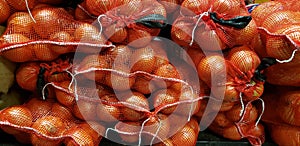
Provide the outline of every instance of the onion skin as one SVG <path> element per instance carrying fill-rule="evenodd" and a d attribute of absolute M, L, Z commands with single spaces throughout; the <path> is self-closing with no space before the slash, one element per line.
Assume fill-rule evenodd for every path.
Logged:
<path fill-rule="evenodd" d="M 275 143 L 279 145 L 286 145 L 295 146 L 299 145 L 300 142 L 299 137 L 299 131 L 300 129 L 297 127 L 285 125 L 275 125 L 271 124 L 267 126 L 269 127 L 271 136 Z"/>
<path fill-rule="evenodd" d="M 296 126 L 300 126 L 300 96 L 299 91 L 288 91 L 286 92 L 282 92 L 279 100 L 281 104 L 280 105 L 281 110 L 278 113 L 279 117 L 285 122 L 292 125 Z"/>
<path fill-rule="evenodd" d="M 23 34 L 27 36 L 30 35 L 31 32 L 32 34 L 34 22 L 33 21 L 28 13 L 24 12 L 15 12 L 9 17 L 8 22 L 8 26 L 10 29 L 10 31 L 9 32 L 13 34 Z"/>
<path fill-rule="evenodd" d="M 31 91 L 36 91 L 37 89 L 36 85 L 37 83 L 38 76 L 40 68 L 39 63 L 35 62 L 30 62 L 32 63 L 26 63 L 21 65 L 18 69 L 16 73 L 16 80 L 19 86 L 24 89 Z"/>
<path fill-rule="evenodd" d="M 72 113 L 78 118 L 84 120 L 95 120 L 96 118 L 96 111 L 95 113 L 96 108 L 96 104 L 94 103 L 81 100 L 80 100 L 75 103 L 77 104 L 74 104 L 72 111 L 73 111 Z"/>
<path fill-rule="evenodd" d="M 116 125 L 116 129 L 123 132 L 134 133 L 138 133 L 140 130 L 141 124 L 138 122 L 118 122 Z M 138 142 L 139 137 L 138 134 L 131 134 L 133 135 L 123 134 L 121 133 L 119 134 L 122 140 L 127 143 L 134 143 Z"/>
<path fill-rule="evenodd" d="M 182 128 L 182 129 L 177 132 L 179 133 L 177 133 L 171 137 L 172 143 L 175 144 L 181 145 L 192 146 L 196 144 L 197 139 L 197 135 L 194 130 L 190 126 L 186 125 Z"/>
<path fill-rule="evenodd" d="M 3 111 L 1 113 L 0 117 L 1 121 L 5 121 L 18 126 L 30 127 L 33 123 L 33 117 L 29 109 L 25 107 L 19 106 L 14 106 L 7 108 Z M 7 133 L 12 134 L 16 134 L 20 133 L 20 131 L 14 128 L 7 126 L 2 126 L 1 129 Z"/>
<path fill-rule="evenodd" d="M 251 15 L 253 19 L 257 25 L 257 26 L 261 26 L 261 23 L 271 14 L 277 11 L 279 11 L 283 9 L 284 8 L 282 3 L 278 1 L 268 1 L 270 2 L 263 3 L 261 4 L 252 11 Z"/>
<path fill-rule="evenodd" d="M 60 30 L 60 24 L 56 21 L 60 19 L 60 18 L 58 15 L 58 13 L 62 10 L 50 8 L 48 9 L 39 9 L 35 11 L 34 10 L 33 16 L 36 22 L 35 25 L 33 25 L 34 30 L 40 37 L 45 39 L 49 38 L 50 35 Z M 48 25 L 51 24 L 50 26 Z"/>
<path fill-rule="evenodd" d="M 13 7 L 15 9 L 21 11 L 27 11 L 26 3 L 25 0 L 24 1 L 14 0 L 9 0 L 7 1 L 9 5 Z M 36 0 L 27 0 L 28 6 L 31 10 L 35 5 L 36 3 Z"/>
<path fill-rule="evenodd" d="M 30 111 L 33 117 L 34 122 L 35 121 L 40 118 L 48 114 L 50 111 L 53 105 L 53 102 L 52 102 L 41 100 L 37 98 L 33 98 L 26 103 L 26 106 Z"/>
<path fill-rule="evenodd" d="M 149 46 L 150 47 L 140 48 L 136 50 L 135 50 L 131 57 L 130 61 L 131 65 L 131 72 L 140 71 L 148 72 L 149 73 L 153 72 L 155 66 L 154 66 L 156 62 L 155 53 L 153 49 Z"/>
<path fill-rule="evenodd" d="M 11 61 L 16 62 L 23 62 L 30 61 L 33 57 L 33 53 L 34 53 L 31 47 L 29 46 L 24 46 L 20 47 L 8 50 L 3 52 L 3 56 Z M 27 42 L 29 41 L 29 38 L 21 34 L 10 34 L 6 35 L 3 35 L 0 39 L 0 44 L 4 45 L 11 44 Z M 16 55 L 17 54 L 19 55 Z"/>
<path fill-rule="evenodd" d="M 109 123 L 116 122 L 120 119 L 122 115 L 122 111 L 121 111 L 120 107 L 119 107 L 112 105 L 108 104 L 108 105 L 101 103 L 103 104 L 98 104 L 96 108 L 96 112 L 97 114 L 98 120 L 103 121 Z M 117 103 L 119 101 L 115 95 L 111 94 L 108 94 L 101 97 L 100 98 L 101 100 L 105 100 L 105 101 L 113 103 Z"/>
<path fill-rule="evenodd" d="M 76 126 L 74 126 L 64 132 L 64 135 L 70 135 L 72 139 L 66 139 L 64 142 L 64 143 L 66 146 L 81 145 L 94 145 L 94 140 L 93 138 L 88 131 L 85 131 L 87 130 Z"/>
<path fill-rule="evenodd" d="M 147 98 L 142 94 L 138 92 L 132 92 L 132 94 L 126 95 L 122 100 L 127 103 L 132 105 L 137 106 L 142 108 L 150 110 L 149 109 L 149 104 Z M 137 121 L 142 119 L 146 116 L 144 112 L 141 112 L 137 110 L 128 107 L 124 107 L 122 110 L 122 112 L 125 118 L 126 119 L 130 121 Z"/>
<path fill-rule="evenodd" d="M 72 108 L 76 101 L 75 100 L 75 96 L 73 95 L 74 91 L 73 93 L 73 87 L 70 92 L 71 93 L 68 93 L 64 91 L 59 89 L 55 89 L 54 91 L 56 96 L 56 98 L 58 101 L 60 103 L 65 106 L 69 108 Z M 68 87 L 70 83 L 70 81 L 65 81 L 60 83 L 60 86 L 65 89 L 68 89 Z"/>
<path fill-rule="evenodd" d="M 56 136 L 60 136 L 65 130 L 66 125 L 61 118 L 47 115 L 38 119 L 33 123 L 32 128 L 38 131 L 38 133 L 44 134 L 44 135 L 56 137 Z M 44 138 L 39 137 L 37 134 L 32 134 L 31 136 L 31 140 L 32 144 L 36 145 L 47 144 L 52 145 L 56 144 L 56 145 L 61 143 L 61 140 L 48 140 Z"/>
<path fill-rule="evenodd" d="M 8 4 L 5 0 L 1 0 L 0 3 L 0 24 L 4 23 L 9 18 L 10 14 L 10 8 Z"/>

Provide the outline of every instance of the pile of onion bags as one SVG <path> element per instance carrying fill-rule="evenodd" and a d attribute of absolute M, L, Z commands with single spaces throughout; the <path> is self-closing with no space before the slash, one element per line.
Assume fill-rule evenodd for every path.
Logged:
<path fill-rule="evenodd" d="M 299 117 L 299 111 L 300 107 L 299 104 L 300 95 L 300 91 L 298 87 L 283 86 L 266 86 L 266 93 L 262 97 L 266 104 L 265 107 L 265 111 L 262 120 L 265 124 L 271 136 L 272 140 L 279 145 L 291 145 L 295 146 L 300 144 L 299 135 L 300 126 L 299 123 L 300 118 Z"/>
<path fill-rule="evenodd" d="M 212 1 L 206 0 L 202 1 L 198 0 L 184 0 L 181 6 L 180 14 L 173 24 L 171 34 L 173 40 L 178 44 L 185 47 L 190 46 L 197 47 L 197 46 L 204 50 L 216 51 L 216 49 L 220 48 L 222 49 L 231 48 L 237 45 L 241 45 L 250 43 L 257 34 L 256 24 L 252 19 L 246 8 L 244 1 L 240 0 L 216 0 Z"/>

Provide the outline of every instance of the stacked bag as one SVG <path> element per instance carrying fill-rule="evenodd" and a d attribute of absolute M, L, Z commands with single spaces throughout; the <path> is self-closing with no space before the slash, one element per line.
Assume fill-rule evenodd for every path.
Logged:
<path fill-rule="evenodd" d="M 130 145 L 175 144 L 195 145 L 200 130 L 198 121 L 192 116 L 199 111 L 200 105 L 197 84 L 189 74 L 198 74 L 190 70 L 192 63 L 183 59 L 168 56 L 168 49 L 164 41 L 157 36 L 165 25 L 167 13 L 163 5 L 154 0 L 123 0 L 115 2 L 87 0 L 82 2 L 74 8 L 58 7 L 66 2 L 59 1 L 55 4 L 51 1 L 26 1 L 25 9 L 19 10 L 6 1 L 11 9 L 11 14 L 7 20 L 7 29 L 1 37 L 1 55 L 11 61 L 19 64 L 15 76 L 18 86 L 30 93 L 27 101 L 22 105 L 10 106 L 0 112 L 0 126 L 2 130 L 14 136 L 19 142 L 28 144 L 39 145 L 98 145 L 103 137 L 119 143 Z"/>
<path fill-rule="evenodd" d="M 297 0 L 286 1 L 278 0 L 263 3 L 247 9 L 244 0 L 121 0 L 116 1 L 98 0 L 69 1 L 55 0 L 26 0 L 21 2 L 14 0 L 0 0 L 0 23 L 6 26 L 5 32 L 0 36 L 0 56 L 16 65 L 16 69 L 13 69 L 15 81 L 9 82 L 9 88 L 14 82 L 19 89 L 28 93 L 23 95 L 26 101 L 6 108 L 0 111 L 0 128 L 5 132 L 14 136 L 20 143 L 36 145 L 98 145 L 103 138 L 125 145 L 196 145 L 199 132 L 207 128 L 214 133 L 230 140 L 246 139 L 253 145 L 262 145 L 265 140 L 265 130 L 269 131 L 273 140 L 280 145 L 299 145 L 299 110 L 298 103 L 299 85 L 297 68 L 299 57 L 298 53 L 299 43 L 299 6 Z M 274 113 L 273 107 L 279 107 Z"/>
<path fill-rule="evenodd" d="M 254 43 L 255 49 L 260 56 L 261 57 L 268 57 L 276 60 L 276 64 L 270 67 L 265 70 L 266 81 L 270 84 L 262 97 L 266 104 L 265 107 L 265 113 L 262 119 L 266 124 L 272 139 L 279 145 L 300 145 L 299 134 L 299 82 L 298 72 L 299 60 L 299 54 L 298 50 L 299 46 L 299 4 L 297 0 L 285 1 L 277 0 L 275 1 L 265 2 L 253 9 L 252 14 L 253 18 L 258 26 L 259 34 L 260 34 Z"/>

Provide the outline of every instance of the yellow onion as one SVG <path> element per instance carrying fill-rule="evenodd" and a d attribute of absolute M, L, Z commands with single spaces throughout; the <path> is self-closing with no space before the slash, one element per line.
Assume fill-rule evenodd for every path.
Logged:
<path fill-rule="evenodd" d="M 63 42 L 69 42 L 73 41 L 74 38 L 71 35 L 71 34 L 65 31 L 62 31 L 55 33 L 51 35 L 49 39 L 52 41 Z M 51 45 L 51 49 L 54 53 L 59 54 L 64 54 L 69 52 L 72 51 L 72 47 L 65 45 Z"/>
<path fill-rule="evenodd" d="M 281 37 L 274 36 L 270 35 L 272 36 L 268 36 L 266 42 L 266 51 L 268 55 L 277 59 L 282 60 L 289 59 L 292 55 L 292 53 L 296 47 L 292 45 L 290 41 Z M 293 40 L 299 40 L 300 38 L 300 32 L 299 30 L 300 26 L 298 25 L 284 25 L 274 33 L 279 34 L 290 36 L 289 37 Z"/>
<path fill-rule="evenodd" d="M 249 44 L 258 34 L 258 32 L 256 24 L 254 20 L 251 20 L 249 24 L 244 28 L 240 30 L 236 31 L 236 33 L 234 32 L 231 34 L 235 34 L 235 40 L 237 45 Z"/>
<path fill-rule="evenodd" d="M 234 124 L 233 121 L 229 120 L 229 119 L 225 114 L 224 112 L 219 112 L 216 116 L 214 120 L 213 121 L 213 125 L 216 125 L 220 127 L 225 128 L 233 125 Z"/>
<path fill-rule="evenodd" d="M 283 25 L 294 23 L 299 23 L 300 21 L 300 17 L 299 19 L 300 13 L 298 13 L 290 11 L 279 11 L 274 13 L 273 13 L 270 15 L 262 22 L 261 27 L 262 27 L 270 31 L 270 32 L 274 32 L 281 28 L 282 24 Z"/>
<path fill-rule="evenodd" d="M 235 14 L 240 13 L 240 9 L 241 5 L 240 2 L 241 4 L 240 0 L 216 0 L 212 5 L 212 11 L 214 11 L 220 14 Z"/>
<path fill-rule="evenodd" d="M 110 87 L 114 90 L 119 91 L 123 91 L 131 89 L 133 85 L 135 82 L 135 78 L 134 76 L 126 77 L 123 76 L 115 73 L 109 73 L 105 75 L 104 80 L 104 84 Z"/>
<path fill-rule="evenodd" d="M 226 75 L 226 65 L 224 57 L 223 57 L 219 55 L 210 55 L 212 56 L 208 56 L 201 60 L 197 66 L 198 75 L 200 79 L 204 81 L 204 82 L 210 86 L 211 84 L 211 77 L 216 77 L 224 75 Z"/>
<path fill-rule="evenodd" d="M 32 128 L 36 130 L 39 133 L 35 134 L 32 134 L 31 136 L 31 140 L 32 144 L 37 145 L 45 144 L 49 145 L 53 145 L 61 143 L 61 140 L 48 140 L 39 136 L 38 134 L 42 134 L 48 136 L 57 137 L 55 136 L 60 136 L 65 130 L 66 125 L 61 118 L 56 117 L 52 116 L 45 116 L 38 119 L 33 123 Z"/>
<path fill-rule="evenodd" d="M 71 137 L 71 139 L 66 139 L 64 142 L 64 143 L 66 146 L 81 145 L 94 145 L 94 140 L 90 133 L 85 129 L 75 126 L 72 127 L 64 132 L 63 135 L 67 135 Z"/>
<path fill-rule="evenodd" d="M 67 121 L 71 121 L 73 120 L 73 116 L 71 110 L 69 108 L 65 107 L 58 103 L 54 103 L 51 109 L 50 114 L 51 115 L 55 117 L 60 117 L 60 118 L 65 120 Z"/>
<path fill-rule="evenodd" d="M 272 14 L 277 11 L 280 11 L 284 9 L 284 7 L 282 3 L 278 1 L 268 1 L 270 2 L 266 2 L 261 4 L 254 9 L 251 13 L 251 15 L 253 19 L 257 25 L 257 26 L 261 26 L 261 25 L 266 18 L 271 14 Z"/>
<path fill-rule="evenodd" d="M 9 17 L 10 15 L 10 8 L 8 4 L 5 0 L 1 0 L 0 3 L 0 24 L 4 23 Z"/>
<path fill-rule="evenodd" d="M 8 21 L 8 25 L 10 28 L 10 33 L 17 33 L 21 34 L 28 35 L 32 33 L 33 33 L 33 27 L 34 23 L 32 19 L 28 13 L 24 12 L 16 12 L 9 17 Z"/>
<path fill-rule="evenodd" d="M 291 126 L 283 124 L 268 124 L 268 126 L 270 129 L 270 134 L 275 143 L 279 145 L 286 145 L 297 146 L 300 142 L 299 138 L 299 134 L 300 128 L 293 126 Z"/>
<path fill-rule="evenodd" d="M 80 127 L 90 135 L 93 139 L 94 143 L 99 143 L 102 138 L 103 134 L 104 136 L 105 131 L 105 127 L 98 122 L 92 121 L 91 121 L 87 123 L 83 123 L 79 124 L 79 128 Z"/>
<path fill-rule="evenodd" d="M 127 29 L 128 31 L 128 37 L 127 42 L 128 40 L 128 45 L 136 48 L 140 48 L 144 47 L 150 43 L 152 39 L 152 37 L 150 33 L 142 29 Z"/>
<path fill-rule="evenodd" d="M 242 46 L 240 47 L 236 47 L 231 50 L 226 58 L 233 64 L 241 71 L 245 73 L 246 73 L 249 71 L 251 71 L 257 68 L 260 63 L 260 60 L 256 53 L 246 46 Z"/>
<path fill-rule="evenodd" d="M 111 94 L 108 94 L 101 97 L 101 100 L 106 100 L 104 101 L 110 102 L 107 104 L 103 104 L 105 103 L 99 104 L 97 105 L 96 110 L 97 115 L 98 119 L 98 120 L 106 122 L 115 122 L 119 120 L 122 115 L 121 108 L 114 105 L 114 103 L 117 103 L 119 101 L 115 95 Z M 112 104 L 110 104 L 111 101 Z"/>
<path fill-rule="evenodd" d="M 48 101 L 45 101 L 37 98 L 33 98 L 26 103 L 26 106 L 30 111 L 33 117 L 34 121 L 48 114 L 50 111 L 53 105 L 53 103 Z"/>
<path fill-rule="evenodd" d="M 120 43 L 124 41 L 127 37 L 128 33 L 127 34 L 127 29 L 124 27 L 119 27 L 115 24 L 113 24 L 109 26 L 104 29 L 104 35 L 111 41 L 116 43 Z"/>
<path fill-rule="evenodd" d="M 120 1 L 101 0 L 86 0 L 86 2 L 87 10 L 92 14 L 98 16 L 101 14 L 105 13 L 110 10 L 118 6 L 123 5 L 123 1 L 122 0 Z"/>
<path fill-rule="evenodd" d="M 210 1 L 208 0 L 198 1 L 200 0 L 184 0 L 181 5 L 184 8 L 180 8 L 184 11 L 182 11 L 184 15 L 195 15 L 191 13 L 186 10 L 183 9 L 186 8 L 193 12 L 197 15 L 201 14 L 201 13 L 205 12 L 209 9 L 210 5 Z"/>
<path fill-rule="evenodd" d="M 156 135 L 155 140 L 154 138 L 153 144 L 160 142 L 159 140 L 162 139 L 164 139 L 163 140 L 167 138 L 170 127 L 171 128 L 168 120 L 166 120 L 167 118 L 167 116 L 162 114 L 158 114 L 157 117 L 150 117 L 150 120 L 145 123 L 143 131 L 151 133 L 152 135 L 147 134 L 143 135 L 143 138 L 145 138 L 146 143 L 150 143 L 154 135 Z M 157 132 L 157 130 L 159 130 L 158 133 Z M 158 137 L 159 139 L 156 138 Z M 155 134 L 157 133 L 157 135 Z"/>
<path fill-rule="evenodd" d="M 138 142 L 139 138 L 139 134 L 138 133 L 140 132 L 141 124 L 138 122 L 118 122 L 115 127 L 116 127 L 117 130 L 122 132 L 126 132 L 126 134 L 120 133 L 119 134 L 121 138 L 124 142 L 130 143 L 134 143 Z M 128 133 L 130 134 L 127 134 Z"/>
<path fill-rule="evenodd" d="M 163 89 L 155 92 L 153 96 L 154 96 L 153 101 L 154 108 L 158 108 L 159 106 L 163 106 L 174 103 L 178 101 L 179 101 L 179 95 L 175 90 L 169 89 Z M 172 114 L 174 110 L 175 110 L 177 106 L 175 105 L 176 106 L 172 106 L 162 109 L 160 112 L 164 114 Z"/>
<path fill-rule="evenodd" d="M 7 108 L 1 112 L 0 117 L 1 121 L 5 121 L 18 126 L 26 127 L 30 127 L 33 123 L 33 117 L 29 109 L 25 107 L 19 106 L 14 106 Z M 12 134 L 19 134 L 17 133 L 21 132 L 16 129 L 8 126 L 1 126 L 1 129 L 7 133 Z"/>
<path fill-rule="evenodd" d="M 36 3 L 36 0 L 26 0 L 25 2 L 25 0 L 21 1 L 17 0 L 9 0 L 6 2 L 8 2 L 10 6 L 11 6 L 15 9 L 21 11 L 27 11 L 26 2 L 27 1 L 28 5 L 28 9 L 29 7 L 30 9 L 34 7 Z"/>
<path fill-rule="evenodd" d="M 14 62 L 24 62 L 32 60 L 34 54 L 32 48 L 29 46 L 21 46 L 23 47 L 19 47 L 8 50 L 3 52 L 3 56 L 8 59 Z M 24 43 L 29 41 L 29 38 L 21 34 L 9 34 L 7 35 L 3 35 L 0 39 L 0 44 L 7 44 Z M 16 55 L 17 54 L 19 55 Z"/>
<path fill-rule="evenodd" d="M 17 69 L 16 74 L 16 80 L 19 86 L 24 89 L 27 90 L 32 91 L 36 91 L 37 87 L 36 86 L 39 72 L 40 68 L 39 63 L 35 62 L 31 62 L 29 63 L 25 63 L 23 64 Z"/>
<path fill-rule="evenodd" d="M 55 89 L 54 91 L 57 99 L 59 103 L 60 103 L 65 106 L 71 108 L 75 102 L 75 97 L 72 93 L 73 93 L 73 87 L 70 92 L 70 93 L 68 93 L 64 91 L 59 89 Z M 65 89 L 68 89 L 68 87 L 70 83 L 70 81 L 64 81 L 60 83 L 60 86 Z"/>
<path fill-rule="evenodd" d="M 77 118 L 84 120 L 92 120 L 96 119 L 96 111 L 95 113 L 96 108 L 96 104 L 91 102 L 80 100 L 75 103 L 73 107 L 72 112 Z"/>
<path fill-rule="evenodd" d="M 39 9 L 35 11 L 34 11 L 33 15 L 34 19 L 36 22 L 33 26 L 34 30 L 40 37 L 46 39 L 47 37 L 48 39 L 50 35 L 56 32 L 60 31 L 61 24 L 57 21 L 60 19 L 61 19 L 58 13 L 62 13 L 60 9 L 49 8 L 45 8 L 43 9 Z M 49 25 L 50 24 L 52 25 Z"/>
<path fill-rule="evenodd" d="M 155 66 L 154 67 L 156 60 L 155 53 L 153 49 L 149 46 L 145 46 L 147 47 L 137 49 L 133 51 L 133 53 L 130 59 L 131 68 L 131 72 L 142 71 L 150 73 L 154 70 Z"/>
<path fill-rule="evenodd" d="M 89 55 L 83 59 L 80 64 L 80 69 L 79 67 L 78 71 L 84 71 L 88 70 L 92 68 L 99 69 L 108 69 L 110 65 L 109 62 L 109 58 L 103 55 Z M 105 71 L 97 70 L 95 71 L 90 71 L 86 73 L 84 73 L 84 76 L 88 79 L 92 80 L 93 81 L 101 82 L 103 80 L 103 76 L 104 78 L 106 72 Z"/>
<path fill-rule="evenodd" d="M 138 92 L 132 92 L 132 93 L 126 96 L 121 100 L 123 101 L 130 105 L 133 105 L 133 107 L 128 107 L 127 105 L 123 105 L 126 107 L 122 108 L 122 112 L 125 118 L 126 119 L 130 121 L 138 121 L 144 118 L 145 116 L 145 112 L 142 112 L 136 109 L 134 109 L 134 107 L 138 107 L 143 108 L 147 110 L 149 110 L 149 104 L 147 98 L 142 94 Z"/>
<path fill-rule="evenodd" d="M 186 125 L 182 128 L 182 129 L 177 132 L 179 133 L 177 133 L 171 137 L 172 143 L 180 145 L 191 146 L 195 145 L 197 140 L 197 135 L 194 130 L 190 126 Z"/>
<path fill-rule="evenodd" d="M 278 113 L 279 117 L 285 122 L 292 125 L 299 126 L 300 116 L 300 101 L 299 92 L 297 91 L 292 91 L 288 92 L 284 93 L 286 94 L 281 94 L 283 95 L 280 99 L 281 102 L 280 103 L 281 106 L 279 107 L 281 108 Z"/>
<path fill-rule="evenodd" d="M 51 61 L 57 58 L 58 56 L 58 54 L 53 51 L 52 52 L 51 45 L 49 44 L 35 44 L 31 47 L 33 47 L 34 54 L 37 60 L 46 61 Z"/>

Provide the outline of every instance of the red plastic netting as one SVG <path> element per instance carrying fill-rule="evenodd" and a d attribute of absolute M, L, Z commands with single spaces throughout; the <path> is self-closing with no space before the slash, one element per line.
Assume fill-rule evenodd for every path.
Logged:
<path fill-rule="evenodd" d="M 87 50 L 92 50 L 96 47 L 100 48 L 103 47 L 108 47 L 113 46 L 101 35 L 99 25 L 86 23 L 80 21 L 76 21 L 70 13 L 66 9 L 57 7 L 36 5 L 28 12 L 16 12 L 11 15 L 7 23 L 7 29 L 0 39 L 1 55 L 14 62 L 38 61 L 50 61 L 56 59 L 59 55 L 76 51 L 76 46 L 81 45 L 87 46 Z"/>
<path fill-rule="evenodd" d="M 240 0 L 215 0 L 211 1 L 185 0 L 181 6 L 180 15 L 173 24 L 172 31 L 172 39 L 177 43 L 183 46 L 188 46 L 199 47 L 204 50 L 215 51 L 221 49 L 231 48 L 238 45 L 244 45 L 249 44 L 257 33 L 256 24 L 252 19 L 246 8 L 244 1 Z"/>
<path fill-rule="evenodd" d="M 260 98 L 264 90 L 264 79 L 261 75 L 261 68 L 263 64 L 256 53 L 250 48 L 246 46 L 241 46 L 239 47 L 235 47 L 225 52 L 206 52 L 206 55 L 198 49 L 190 48 L 187 51 L 191 56 L 197 68 L 199 78 L 204 82 L 201 84 L 205 84 L 211 89 L 201 90 L 201 93 L 205 95 L 210 95 L 209 100 L 206 99 L 201 101 L 200 111 L 196 115 L 197 117 L 202 119 L 204 124 L 212 119 L 212 123 L 208 128 L 214 132 L 226 138 L 233 140 L 239 140 L 246 137 L 252 145 L 261 145 L 265 141 L 264 132 L 264 128 L 260 122 L 261 116 L 263 114 L 263 110 L 258 110 L 256 106 L 264 106 L 264 102 Z"/>
<path fill-rule="evenodd" d="M 277 62 L 290 62 L 295 54 L 295 50 L 297 50 L 299 46 L 299 33 L 298 29 L 299 25 L 299 14 L 300 14 L 298 10 L 299 6 L 297 1 L 291 0 L 293 1 L 272 1 L 263 3 L 258 6 L 253 10 L 251 14 L 256 23 L 257 23 L 260 34 L 260 38 L 255 43 L 257 47 L 255 48 L 258 52 L 262 52 L 261 54 L 265 56 L 273 57 L 279 60 Z M 258 45 L 258 41 L 261 43 Z"/>
<path fill-rule="evenodd" d="M 104 132 L 105 132 L 105 128 L 102 123 L 95 121 L 87 123 L 87 122 L 78 119 L 73 116 L 70 109 L 65 107 L 54 100 L 50 99 L 43 101 L 37 98 L 33 98 L 23 105 L 9 107 L 5 109 L 0 112 L 0 124 L 1 129 L 7 133 L 14 135 L 18 141 L 25 144 L 42 145 L 59 145 L 63 143 L 66 145 L 98 145 L 101 139 Z"/>
<path fill-rule="evenodd" d="M 298 1 L 291 0 L 287 2 L 279 0 L 277 1 L 272 1 L 263 3 L 256 7 L 252 12 L 252 16 L 258 26 L 259 34 L 260 34 L 254 43 L 255 49 L 258 54 L 262 57 L 270 57 L 275 58 L 278 63 L 271 67 L 266 70 L 267 80 L 270 84 L 293 86 L 299 86 L 299 80 L 297 77 L 298 72 L 296 68 L 299 56 L 298 50 L 299 46 L 299 41 L 300 37 L 299 32 L 300 21 L 299 16 L 299 6 Z"/>
<path fill-rule="evenodd" d="M 166 20 L 166 11 L 163 5 L 155 0 L 130 0 L 132 1 L 124 0 L 113 1 L 99 0 L 85 0 L 80 7 L 81 11 L 85 11 L 88 16 L 84 18 L 93 17 L 101 25 L 103 32 L 102 32 L 107 39 L 114 43 L 129 44 L 134 47 L 144 47 L 151 42 L 151 39 L 159 34 L 161 28 L 163 28 Z M 140 40 L 139 42 L 133 43 L 136 40 Z"/>
<path fill-rule="evenodd" d="M 279 145 L 291 145 L 295 146 L 300 144 L 299 133 L 299 119 L 300 121 L 299 114 L 299 108 L 300 110 L 299 101 L 299 95 L 300 91 L 298 87 L 280 86 L 268 86 L 266 89 L 266 93 L 262 97 L 266 104 L 266 108 L 265 113 L 262 118 L 262 121 L 266 123 L 267 126 L 272 139 Z"/>
<path fill-rule="evenodd" d="M 129 46 L 119 45 L 102 50 L 99 54 L 88 54 L 77 52 L 75 56 L 66 59 L 62 58 L 49 62 L 30 62 L 22 64 L 17 71 L 17 81 L 20 86 L 35 93 L 40 93 L 40 97 L 46 99 L 55 99 L 62 105 L 70 110 L 73 116 L 88 123 L 91 121 L 100 121 L 106 129 L 104 135 L 106 138 L 115 140 L 120 143 L 133 144 L 155 144 L 164 141 L 174 143 L 174 144 L 181 141 L 190 145 L 194 145 L 197 139 L 198 131 L 200 131 L 183 126 L 191 120 L 193 115 L 199 110 L 202 97 L 198 96 L 199 85 L 196 72 L 193 68 L 193 63 L 178 57 L 167 56 L 167 49 L 163 41 L 153 40 L 147 47 L 135 48 Z M 181 53 L 181 57 L 188 57 Z M 181 138 L 186 135 L 190 138 Z"/>

